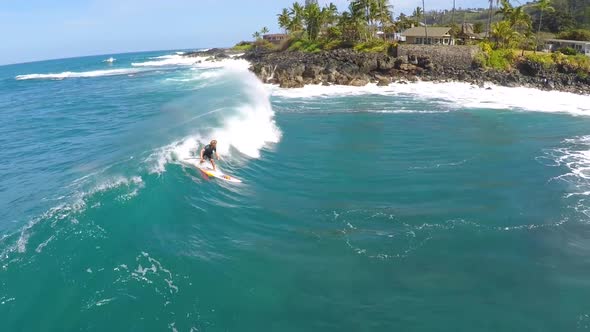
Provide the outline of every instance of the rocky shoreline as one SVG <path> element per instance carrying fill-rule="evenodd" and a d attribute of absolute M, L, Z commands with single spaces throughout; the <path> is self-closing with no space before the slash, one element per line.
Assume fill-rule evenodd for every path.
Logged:
<path fill-rule="evenodd" d="M 383 53 L 363 53 L 346 48 L 318 53 L 252 51 L 239 56 L 251 63 L 250 70 L 266 83 L 277 84 L 284 88 L 298 88 L 310 84 L 363 86 L 369 83 L 376 83 L 381 86 L 397 83 L 403 84 L 417 81 L 450 82 L 455 81 L 468 83 L 483 87 L 485 83 L 511 87 L 528 87 L 551 91 L 554 90 L 586 95 L 590 95 L 590 75 L 582 77 L 564 67 L 543 68 L 539 64 L 522 59 L 516 65 L 516 69 L 509 71 L 486 70 L 479 65 L 475 58 L 467 64 L 458 60 L 453 64 L 453 56 L 442 61 L 438 55 L 432 55 L 427 52 L 401 55 L 395 56 Z M 239 52 L 222 49 L 212 49 L 205 52 L 194 52 L 184 56 L 206 56 L 210 61 L 223 60 Z"/>

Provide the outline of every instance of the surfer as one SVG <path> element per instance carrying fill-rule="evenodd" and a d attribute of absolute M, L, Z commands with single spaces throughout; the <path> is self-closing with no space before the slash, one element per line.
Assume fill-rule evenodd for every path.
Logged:
<path fill-rule="evenodd" d="M 215 156 L 218 161 L 219 157 L 216 150 L 217 141 L 216 140 L 212 140 L 209 144 L 202 148 L 200 154 L 200 164 L 204 163 L 205 160 L 209 160 L 213 168 L 213 170 L 216 170 L 216 166 L 213 157 L 213 153 L 215 153 Z"/>

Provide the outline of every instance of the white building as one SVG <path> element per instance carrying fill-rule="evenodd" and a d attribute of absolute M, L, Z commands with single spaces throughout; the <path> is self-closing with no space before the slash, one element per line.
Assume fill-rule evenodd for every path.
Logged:
<path fill-rule="evenodd" d="M 590 56 L 590 41 L 577 41 L 573 40 L 553 39 L 546 39 L 545 42 L 545 49 L 552 52 L 565 47 L 569 47 L 574 49 L 578 52 L 585 55 Z"/>

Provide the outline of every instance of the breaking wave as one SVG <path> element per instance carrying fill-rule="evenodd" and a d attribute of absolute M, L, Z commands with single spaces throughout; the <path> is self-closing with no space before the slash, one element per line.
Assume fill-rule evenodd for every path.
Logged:
<path fill-rule="evenodd" d="M 14 78 L 17 80 L 47 79 L 59 80 L 70 78 L 85 78 L 96 77 L 109 76 L 124 75 L 135 74 L 143 71 L 139 69 L 127 68 L 129 69 L 122 69 L 100 70 L 89 71 L 81 72 L 74 72 L 68 71 L 59 73 L 39 74 L 33 74 L 19 75 Z"/>

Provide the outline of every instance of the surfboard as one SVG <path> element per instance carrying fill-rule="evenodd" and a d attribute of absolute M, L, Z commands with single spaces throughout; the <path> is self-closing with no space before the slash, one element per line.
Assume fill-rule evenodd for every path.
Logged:
<path fill-rule="evenodd" d="M 242 181 L 232 176 L 226 174 L 220 170 L 218 165 L 214 171 L 210 162 L 206 161 L 201 164 L 200 159 L 196 158 L 190 158 L 182 161 L 184 163 L 194 167 L 200 170 L 204 174 L 210 177 L 212 177 L 229 182 L 236 183 L 241 183 Z"/>

